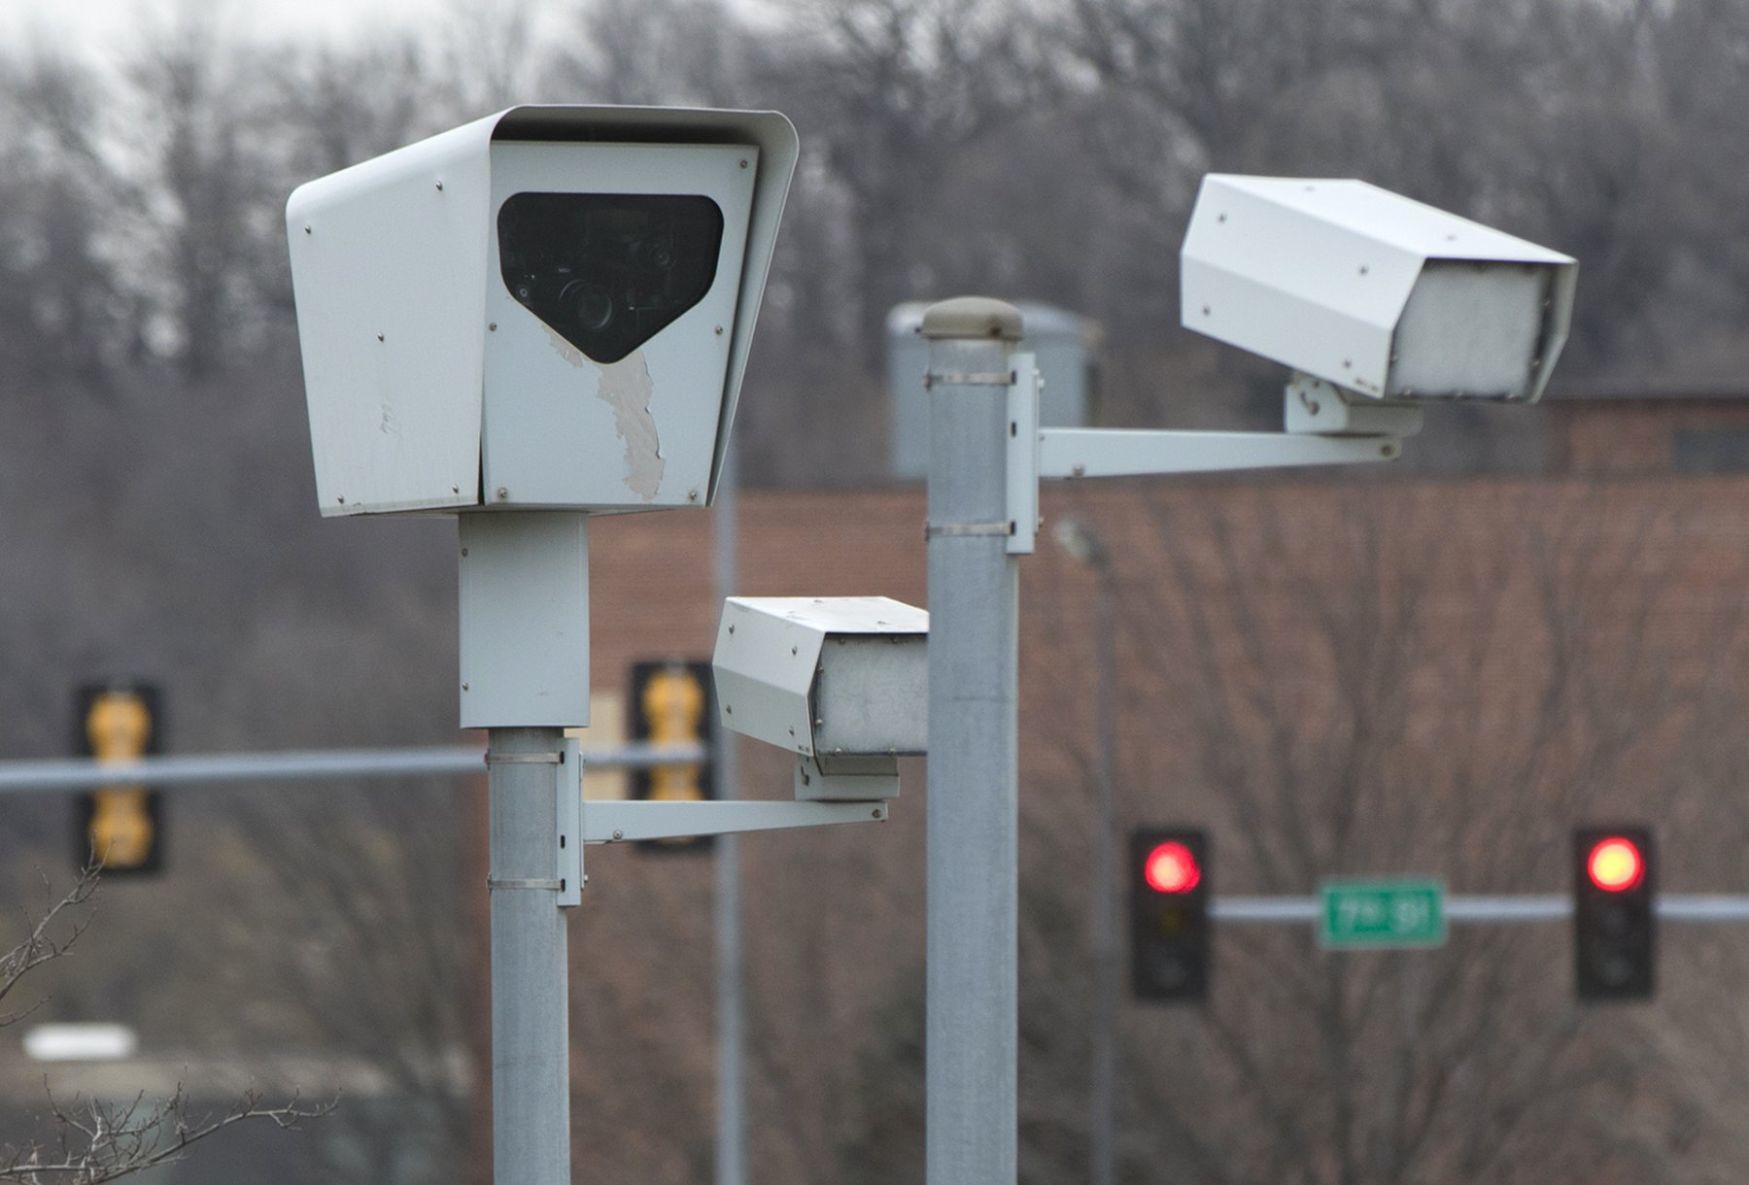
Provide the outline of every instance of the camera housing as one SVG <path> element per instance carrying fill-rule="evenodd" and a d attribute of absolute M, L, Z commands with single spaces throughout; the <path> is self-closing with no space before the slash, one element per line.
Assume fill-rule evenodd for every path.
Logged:
<path fill-rule="evenodd" d="M 1291 367 L 1305 375 L 1376 400 L 1471 399 L 1535 402 L 1542 394 L 1568 334 L 1578 263 L 1565 255 L 1360 181 L 1211 175 L 1204 178 L 1183 244 L 1181 276 L 1182 322 L 1186 327 Z"/>
<path fill-rule="evenodd" d="M 518 106 L 298 187 L 288 201 L 286 216 L 320 507 L 324 515 L 502 508 L 610 512 L 706 505 L 713 496 L 798 146 L 793 126 L 779 113 L 622 107 Z"/>
<path fill-rule="evenodd" d="M 921 754 L 927 750 L 928 706 L 927 611 L 884 597 L 800 598 L 727 598 L 712 660 L 722 726 L 797 754 L 795 796 L 806 801 L 859 801 L 895 797 L 898 792 L 896 756 Z"/>

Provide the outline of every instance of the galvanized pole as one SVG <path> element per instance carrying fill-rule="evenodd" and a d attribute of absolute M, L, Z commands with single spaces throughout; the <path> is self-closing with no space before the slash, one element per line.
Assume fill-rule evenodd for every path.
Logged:
<path fill-rule="evenodd" d="M 565 915 L 558 907 L 554 881 L 559 783 L 555 766 L 565 740 L 558 728 L 494 728 L 489 731 L 492 1049 L 494 1181 L 499 1185 L 570 1185 L 569 1060 Z"/>
<path fill-rule="evenodd" d="M 743 1185 L 745 1178 L 745 1125 L 743 1101 L 743 1022 L 739 839 L 731 834 L 716 838 L 717 1023 L 718 1027 L 717 1072 L 718 1089 L 715 1185 Z M 715 500 L 714 541 L 717 603 L 736 592 L 738 549 L 737 495 L 738 469 L 732 440 L 725 449 L 723 470 Z M 737 739 L 719 726 L 714 755 L 717 798 L 731 801 L 738 797 Z"/>
<path fill-rule="evenodd" d="M 1116 1034 L 1119 963 L 1117 924 L 1115 773 L 1117 733 L 1116 656 L 1116 608 L 1110 559 L 1100 540 L 1094 538 L 1091 558 L 1099 583 L 1098 595 L 1097 682 L 1095 704 L 1098 738 L 1097 832 L 1095 845 L 1093 938 L 1096 980 L 1091 1105 L 1091 1185 L 1113 1185 L 1115 1177 L 1116 1111 Z"/>
<path fill-rule="evenodd" d="M 934 305 L 925 313 L 921 331 L 930 341 L 930 450 L 927 539 L 929 610 L 929 770 L 927 862 L 926 1185 L 1013 1185 L 1017 1178 L 1018 834 L 1017 803 L 1017 564 L 1007 552 L 1006 456 L 1009 353 L 1022 334 L 1022 315 L 1009 304 L 981 298 L 963 298 Z"/>

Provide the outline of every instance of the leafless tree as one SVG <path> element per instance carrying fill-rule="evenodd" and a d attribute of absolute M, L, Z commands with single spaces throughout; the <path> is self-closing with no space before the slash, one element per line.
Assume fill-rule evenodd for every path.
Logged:
<path fill-rule="evenodd" d="M 13 61 L 0 60 L 0 228 L 0 370 L 48 382 L 69 374 L 88 384 L 103 385 L 112 367 L 128 358 L 137 326 L 130 323 L 111 258 L 105 251 L 105 219 L 122 189 L 113 165 L 101 150 L 104 89 L 93 75 L 69 57 L 40 46 Z"/>
<path fill-rule="evenodd" d="M 1449 487 L 1361 484 L 1349 487 L 1208 487 L 1153 498 L 1151 529 L 1131 520 L 1118 548 L 1124 615 L 1122 814 L 1133 820 L 1201 822 L 1212 830 L 1221 893 L 1308 893 L 1326 876 L 1435 872 L 1460 892 L 1550 891 L 1564 883 L 1570 826 L 1612 812 L 1659 813 L 1680 785 L 1652 756 L 1708 747 L 1720 691 L 1678 658 L 1687 642 L 1674 630 L 1676 589 L 1725 557 L 1686 558 L 1687 515 L 1666 488 L 1521 487 L 1463 497 L 1459 516 Z M 1658 1162 L 1646 1130 L 1594 1123 L 1595 1116 L 1693 1106 L 1650 1042 L 1571 1003 L 1568 966 L 1536 927 L 1459 927 L 1437 954 L 1319 954 L 1307 934 L 1224 926 L 1218 930 L 1216 984 L 1207 1009 L 1126 1015 L 1123 1161 L 1165 1180 L 1352 1182 L 1462 1179 L 1537 1180 L 1581 1166 Z M 1081 1144 L 1081 1043 L 1070 1039 L 1087 986 L 1068 950 L 1082 950 L 1081 919 L 1049 876 L 1027 875 L 1025 1020 L 1023 1134 L 1033 1180 L 1072 1170 Z M 1076 761 L 1056 758 L 1028 804 L 1031 862 L 1043 869 L 1078 866 Z M 1039 712 L 1046 750 L 1069 742 L 1066 721 L 1086 720 L 1074 679 Z M 1706 633 L 1726 653 L 1743 644 L 1741 612 L 1724 606 L 1707 618 Z M 1526 496 L 1542 499 L 1537 526 L 1515 527 L 1511 507 Z"/>
<path fill-rule="evenodd" d="M 683 106 L 747 105 L 756 103 L 748 74 L 758 42 L 722 0 L 596 0 L 579 11 L 574 39 L 554 56 L 550 66 L 553 81 L 580 101 Z"/>
<path fill-rule="evenodd" d="M 1123 598 L 1119 824 L 1176 822 L 1210 829 L 1220 894 L 1307 893 L 1328 876 L 1435 874 L 1457 892 L 1559 892 L 1570 873 L 1570 828 L 1588 820 L 1654 818 L 1672 850 L 1716 850 L 1711 876 L 1672 857 L 1681 889 L 1740 880 L 1734 824 L 1721 825 L 1719 796 L 1740 780 L 1738 663 L 1748 641 L 1738 588 L 1748 560 L 1720 540 L 1690 491 L 1651 481 L 1603 484 L 1242 485 L 1210 482 L 1155 495 L 1141 516 L 1131 495 L 1087 496 L 1079 511 L 1109 529 Z M 1205 1009 L 1127 1009 L 1121 1025 L 1120 1177 L 1210 1181 L 1398 1182 L 1683 1171 L 1722 1181 L 1740 1174 L 1742 1143 L 1729 1135 L 1733 1101 L 1744 1098 L 1734 944 L 1667 933 L 1658 1007 L 1625 1012 L 1576 1005 L 1563 929 L 1458 925 L 1440 952 L 1319 953 L 1306 931 L 1218 925 L 1213 995 Z M 1083 895 L 1120 888 L 1084 885 L 1092 827 L 1087 680 L 1091 590 L 1041 555 L 1029 562 L 1050 607 L 1024 623 L 1021 1091 L 1022 1179 L 1052 1181 L 1085 1171 L 1089 959 Z M 914 1173 L 922 1123 L 920 1003 L 895 975 L 894 1011 L 860 1053 L 865 1109 L 846 1130 L 841 1159 L 859 1179 L 890 1180 Z"/>
<path fill-rule="evenodd" d="M 483 917 L 474 905 L 485 870 L 467 876 L 479 820 L 470 818 L 459 787 L 415 786 L 394 797 L 378 787 L 349 786 L 346 827 L 323 825 L 327 809 L 320 803 L 255 798 L 238 805 L 227 828 L 225 870 L 255 898 L 248 915 L 219 920 L 183 965 L 209 979 L 215 993 L 253 1003 L 253 1028 L 266 1025 L 288 1046 L 323 1044 L 361 1061 L 380 1084 L 368 1099 L 353 1091 L 325 1126 L 316 1145 L 334 1179 L 388 1184 L 461 1172 L 477 1124 L 475 1088 L 486 1079 L 474 1055 L 485 1034 L 484 983 L 472 954 L 484 945 Z M 231 1026 L 221 1019 L 212 1026 L 222 1034 Z"/>
<path fill-rule="evenodd" d="M 173 360 L 184 375 L 197 382 L 271 353 L 283 338 L 277 319 L 290 307 L 279 295 L 289 287 L 282 213 L 288 182 L 275 136 L 268 52 L 227 37 L 221 24 L 205 22 L 188 9 L 171 22 L 150 27 L 123 67 L 117 98 L 134 115 L 124 123 L 104 122 L 126 187 L 124 203 L 106 215 L 109 232 L 127 247 L 118 251 L 116 268 L 146 312 L 144 337 L 153 357 Z"/>
<path fill-rule="evenodd" d="M 227 1128 L 252 1121 L 269 1121 L 284 1129 L 331 1114 L 334 1105 L 303 1105 L 296 1096 L 282 1106 L 263 1106 L 262 1095 L 250 1090 L 231 1108 L 219 1115 L 198 1113 L 180 1085 L 169 1098 L 150 1102 L 142 1095 L 123 1101 L 48 1097 L 49 1132 L 18 1143 L 0 1143 L 0 1182 L 34 1185 L 71 1182 L 81 1185 L 97 1185 L 182 1159 L 193 1145 Z M 4 1003 L 34 969 L 70 955 L 90 923 L 89 905 L 99 889 L 100 867 L 88 866 L 64 895 L 53 901 L 33 919 L 26 918 L 27 935 L 0 958 L 0 1003 Z M 0 1014 L 0 1027 L 18 1022 L 33 1011 L 35 1006 Z"/>
<path fill-rule="evenodd" d="M 834 0 L 825 4 L 793 5 L 788 36 L 805 49 L 772 64 L 791 73 L 790 90 L 817 158 L 843 193 L 852 235 L 852 265 L 861 313 L 851 346 L 871 372 L 878 368 L 885 315 L 893 303 L 920 295 L 912 272 L 931 267 L 931 244 L 946 238 L 925 224 L 945 181 L 952 177 L 973 145 L 1024 112 L 1034 90 L 1029 25 L 1008 5 L 944 0 Z"/>
<path fill-rule="evenodd" d="M 27 936 L 0 958 L 0 1004 L 4 1004 L 25 977 L 33 970 L 69 953 L 90 922 L 82 912 L 98 890 L 100 870 L 88 867 L 79 876 L 72 888 L 33 919 L 26 915 L 24 919 L 28 929 Z M 36 1009 L 34 1005 L 22 1012 L 0 1012 L 0 1025 L 15 1024 Z"/>
<path fill-rule="evenodd" d="M 750 481 L 837 482 L 874 475 L 887 420 L 882 364 L 883 318 L 893 302 L 976 288 L 1073 307 L 1105 322 L 1103 409 L 1116 420 L 1203 422 L 1202 390 L 1253 418 L 1276 415 L 1277 385 L 1229 350 L 1213 356 L 1165 329 L 1175 321 L 1176 247 L 1198 176 L 1210 168 L 1361 176 L 1571 251 L 1585 262 L 1576 326 L 1558 384 L 1733 385 L 1742 369 L 1749 219 L 1732 186 L 1748 164 L 1749 17 L 1729 0 L 1674 4 L 1312 0 L 1028 0 L 1024 3 L 858 0 L 774 6 L 755 15 L 714 0 L 592 0 L 567 17 L 456 0 L 442 10 L 433 42 L 407 37 L 362 46 L 249 47 L 194 21 L 153 27 L 119 78 L 43 49 L 0 53 L 0 350 L 0 370 L 63 382 L 125 379 L 167 357 L 195 376 L 293 371 L 281 204 L 295 183 L 548 87 L 580 100 L 774 106 L 795 116 L 806 145 L 770 285 L 742 433 Z M 788 448 L 795 434 L 821 438 L 821 448 Z"/>

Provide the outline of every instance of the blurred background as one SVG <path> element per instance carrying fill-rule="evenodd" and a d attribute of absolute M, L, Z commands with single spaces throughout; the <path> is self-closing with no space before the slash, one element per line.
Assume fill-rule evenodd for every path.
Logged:
<path fill-rule="evenodd" d="M 322 521 L 315 506 L 283 233 L 282 204 L 294 184 L 521 100 L 776 107 L 797 122 L 803 146 L 740 410 L 740 593 L 885 594 L 924 604 L 923 503 L 894 386 L 910 324 L 894 307 L 970 291 L 1034 302 L 1086 351 L 1072 421 L 1113 426 L 1274 426 L 1284 374 L 1177 329 L 1177 249 L 1199 177 L 1208 170 L 1360 177 L 1578 256 L 1582 265 L 1572 342 L 1539 409 L 1439 409 L 1389 472 L 1134 482 L 1046 490 L 1046 520 L 1073 515 L 1104 541 L 1104 568 L 1045 544 L 1023 565 L 1021 1179 L 1057 1183 L 1087 1174 L 1092 909 L 1095 834 L 1094 601 L 1106 580 L 1117 603 L 1117 821 L 1207 827 L 1223 893 L 1309 893 L 1325 875 L 1427 873 L 1461 892 L 1563 892 L 1572 826 L 1595 819 L 1654 822 L 1670 890 L 1749 891 L 1744 586 L 1749 564 L 1749 7 L 1736 0 L 799 0 L 312 6 L 307 20 L 218 6 L 30 8 L 13 0 L 0 31 L 0 759 L 70 755 L 79 742 L 76 689 L 111 678 L 155 685 L 165 753 L 455 743 L 454 527 L 448 518 Z M 48 1070 L 57 1094 L 190 1091 L 217 1110 L 248 1084 L 342 1102 L 301 1133 L 238 1128 L 142 1182 L 483 1182 L 489 1155 L 483 788 L 467 779 L 182 788 L 165 793 L 160 874 L 107 882 L 81 947 L 28 984 L 36 1015 L 0 1030 L 0 1143 L 22 1141 L 43 1121 L 45 1070 L 21 1046 L 31 1022 L 124 1022 L 139 1034 L 130 1058 Z M 1214 987 L 1203 1009 L 1121 1008 L 1117 1177 L 1132 1182 L 1741 1181 L 1749 1174 L 1749 934 L 1736 927 L 1666 927 L 1653 1002 L 1602 1010 L 1573 1000 L 1567 926 L 1462 927 L 1436 952 L 1321 953 L 1308 928 L 1216 929 Z M 922 1181 L 923 768 L 915 762 L 889 825 L 744 842 L 750 1180 Z M 578 1172 L 606 1181 L 710 1181 L 715 1097 L 710 855 L 595 852 L 571 933 L 573 1122 Z M 624 721 L 633 662 L 707 657 L 715 625 L 711 513 L 616 517 L 592 528 L 596 719 Z M 76 874 L 77 828 L 68 796 L 0 797 L 0 948 Z M 748 748 L 743 793 L 786 794 L 787 766 Z"/>

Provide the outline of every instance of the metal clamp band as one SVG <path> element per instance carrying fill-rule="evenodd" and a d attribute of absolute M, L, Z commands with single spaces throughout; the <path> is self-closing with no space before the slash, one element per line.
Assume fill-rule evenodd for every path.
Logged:
<path fill-rule="evenodd" d="M 1003 372 L 956 372 L 926 373 L 925 378 L 925 389 L 929 390 L 938 385 L 949 386 L 985 386 L 1008 387 L 1014 384 L 1015 379 L 1012 370 Z"/>
<path fill-rule="evenodd" d="M 563 754 L 558 752 L 532 753 L 528 754 L 488 752 L 485 759 L 488 765 L 501 764 L 550 764 L 555 765 L 563 763 Z"/>
<path fill-rule="evenodd" d="M 1013 524 L 1005 521 L 995 522 L 934 524 L 926 524 L 924 534 L 926 540 L 933 537 L 983 537 L 994 536 L 1007 537 L 1013 533 Z"/>
<path fill-rule="evenodd" d="M 561 880 L 557 878 L 488 878 L 486 883 L 489 890 L 494 891 L 503 889 L 518 890 L 531 890 L 560 891 L 563 887 Z"/>

